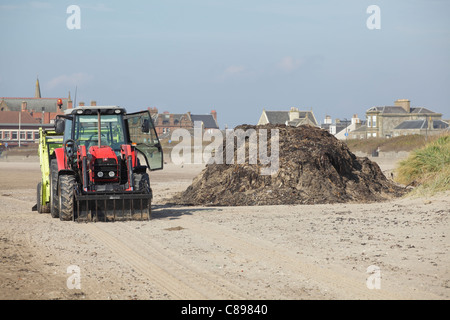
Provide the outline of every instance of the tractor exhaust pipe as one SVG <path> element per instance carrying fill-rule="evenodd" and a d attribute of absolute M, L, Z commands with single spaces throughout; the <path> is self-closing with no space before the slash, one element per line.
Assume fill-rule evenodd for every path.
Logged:
<path fill-rule="evenodd" d="M 98 146 L 100 149 L 101 145 L 101 113 L 99 109 L 98 111 Z"/>

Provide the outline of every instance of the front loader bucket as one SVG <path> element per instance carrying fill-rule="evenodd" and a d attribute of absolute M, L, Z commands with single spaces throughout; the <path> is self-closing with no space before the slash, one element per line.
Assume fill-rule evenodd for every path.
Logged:
<path fill-rule="evenodd" d="M 146 221 L 150 220 L 151 206 L 151 195 L 147 194 L 108 194 L 94 195 L 90 194 L 84 195 L 79 195 L 75 197 L 74 220 L 79 222 L 88 221 L 129 221 L 133 220 Z"/>

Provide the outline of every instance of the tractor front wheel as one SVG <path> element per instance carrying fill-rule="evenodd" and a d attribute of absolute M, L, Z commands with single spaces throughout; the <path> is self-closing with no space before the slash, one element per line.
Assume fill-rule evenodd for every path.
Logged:
<path fill-rule="evenodd" d="M 75 177 L 71 175 L 60 175 L 58 181 L 58 208 L 60 220 L 65 221 L 70 221 L 74 219 L 74 189 L 76 184 Z"/>

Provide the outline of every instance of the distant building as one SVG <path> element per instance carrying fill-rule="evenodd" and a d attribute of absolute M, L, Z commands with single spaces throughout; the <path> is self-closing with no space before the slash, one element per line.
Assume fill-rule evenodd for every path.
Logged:
<path fill-rule="evenodd" d="M 420 119 L 422 120 L 407 120 L 403 122 L 394 128 L 393 132 L 393 136 L 407 135 L 414 134 L 427 135 L 431 135 L 440 133 L 444 130 L 449 128 L 449 124 L 442 120 Z"/>
<path fill-rule="evenodd" d="M 328 131 L 338 139 L 343 140 L 350 139 L 350 134 L 355 130 L 361 127 L 365 123 L 358 118 L 357 114 L 354 114 L 351 120 L 343 119 L 336 119 L 334 124 L 330 116 L 326 116 L 324 123 L 323 122 L 320 127 Z"/>
<path fill-rule="evenodd" d="M 7 143 L 11 146 L 22 144 L 34 143 L 39 137 L 39 127 L 44 126 L 51 127 L 56 115 L 64 113 L 64 110 L 72 108 L 73 104 L 69 93 L 68 98 L 42 98 L 40 88 L 39 79 L 36 79 L 35 93 L 34 97 L 0 97 L 0 140 Z M 96 105 L 95 100 L 90 105 Z"/>
<path fill-rule="evenodd" d="M 284 125 L 298 127 L 298 126 L 306 124 L 314 126 L 318 126 L 317 121 L 312 111 L 301 111 L 297 108 L 293 107 L 288 111 L 266 111 L 264 108 L 257 125 L 263 125 L 267 124 Z"/>
<path fill-rule="evenodd" d="M 182 128 L 190 130 L 194 128 L 195 122 L 200 122 L 204 131 L 218 130 L 219 126 L 217 120 L 217 112 L 213 109 L 210 114 L 191 114 L 190 112 L 178 114 L 176 113 L 170 113 L 166 111 L 162 113 L 158 113 L 158 108 L 148 108 L 152 116 L 153 122 L 154 122 L 157 134 L 163 138 L 167 133 L 167 135 L 176 129 Z"/>
<path fill-rule="evenodd" d="M 48 124 L 54 119 L 57 114 L 63 114 L 63 110 L 70 108 L 72 108 L 72 101 L 70 97 L 70 92 L 68 98 L 42 98 L 39 81 L 40 80 L 36 79 L 35 96 L 26 98 L 22 97 L 0 97 L 0 118 L 3 111 L 8 111 L 27 112 L 34 118 L 39 120 L 43 124 Z M 60 108 L 58 105 L 58 99 L 62 104 Z M 0 122 L 1 124 L 1 117 Z"/>
<path fill-rule="evenodd" d="M 427 132 L 427 134 L 432 134 L 439 133 L 445 125 L 449 126 L 446 122 L 442 121 L 442 114 L 434 112 L 424 107 L 410 107 L 410 100 L 406 99 L 399 99 L 394 102 L 394 106 L 384 106 L 372 107 L 366 111 L 366 125 L 365 132 L 366 138 L 375 137 L 391 137 L 403 134 L 412 134 L 415 132 Z M 363 131 L 361 128 L 360 133 Z"/>
<path fill-rule="evenodd" d="M 32 117 L 28 112 L 14 111 L 2 111 L 0 114 L 0 141 L 8 143 L 8 145 L 13 146 L 20 144 L 26 144 L 33 143 L 39 139 L 39 129 L 42 125 L 39 120 Z"/>

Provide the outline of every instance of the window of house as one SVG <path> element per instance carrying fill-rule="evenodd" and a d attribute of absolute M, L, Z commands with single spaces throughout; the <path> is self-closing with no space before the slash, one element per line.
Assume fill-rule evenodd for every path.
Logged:
<path fill-rule="evenodd" d="M 372 117 L 372 127 L 376 127 L 377 125 L 376 124 L 377 118 L 376 120 L 376 115 L 375 115 L 373 116 Z"/>
<path fill-rule="evenodd" d="M 39 132 L 34 132 L 34 139 L 37 139 L 35 140 L 39 139 Z"/>
<path fill-rule="evenodd" d="M 26 134 L 26 139 L 28 140 L 32 140 L 33 138 L 33 132 L 28 131 Z"/>
<path fill-rule="evenodd" d="M 12 131 L 11 134 L 11 139 L 13 140 L 17 140 L 18 139 L 18 135 L 17 131 Z"/>
<path fill-rule="evenodd" d="M 11 132 L 5 131 L 3 135 L 5 140 L 11 139 L 10 138 L 10 133 Z"/>
<path fill-rule="evenodd" d="M 3 139 L 3 133 L 4 132 L 0 131 L 0 140 Z"/>
<path fill-rule="evenodd" d="M 372 127 L 371 120 L 372 120 L 372 116 L 369 115 L 367 118 L 367 127 Z"/>
<path fill-rule="evenodd" d="M 26 134 L 26 132 L 22 131 L 20 133 L 20 138 L 21 140 L 25 140 Z"/>

